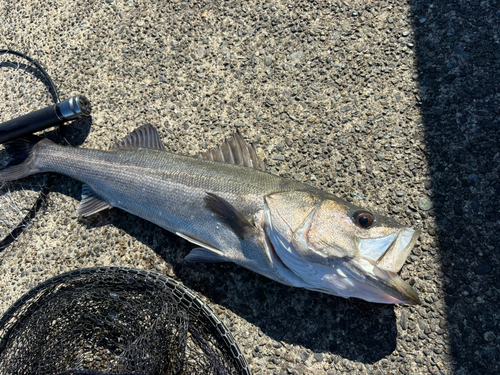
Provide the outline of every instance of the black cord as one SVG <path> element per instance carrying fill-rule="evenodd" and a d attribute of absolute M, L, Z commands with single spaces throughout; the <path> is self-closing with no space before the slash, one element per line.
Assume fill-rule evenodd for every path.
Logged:
<path fill-rule="evenodd" d="M 60 100 L 54 83 L 48 74 L 39 63 L 28 56 L 20 52 L 8 49 L 0 49 L 0 54 L 11 54 L 25 59 L 34 65 L 40 72 L 46 80 L 50 90 L 51 95 L 55 104 L 59 103 Z"/>
<path fill-rule="evenodd" d="M 36 201 L 30 210 L 18 225 L 0 241 L 0 252 L 17 239 L 20 234 L 25 230 L 36 215 L 36 214 L 45 203 L 55 178 L 55 174 L 50 174 L 48 178 L 45 182 Z M 55 104 L 59 103 L 60 100 L 54 83 L 48 74 L 39 63 L 28 56 L 20 52 L 8 49 L 0 49 L 0 54 L 11 54 L 25 59 L 36 67 L 46 81 L 50 93 Z M 63 128 L 61 124 L 58 129 L 62 140 Z"/>

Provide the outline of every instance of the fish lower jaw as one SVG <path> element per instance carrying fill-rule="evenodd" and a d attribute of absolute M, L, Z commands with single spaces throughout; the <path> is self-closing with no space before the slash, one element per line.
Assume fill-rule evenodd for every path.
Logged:
<path fill-rule="evenodd" d="M 379 289 L 357 280 L 344 277 L 338 277 L 335 275 L 330 274 L 325 276 L 321 279 L 323 286 L 319 288 L 310 288 L 313 290 L 348 299 L 351 298 L 355 298 L 364 300 L 368 302 L 386 304 L 408 304 L 407 300 L 403 298 L 398 298 Z"/>

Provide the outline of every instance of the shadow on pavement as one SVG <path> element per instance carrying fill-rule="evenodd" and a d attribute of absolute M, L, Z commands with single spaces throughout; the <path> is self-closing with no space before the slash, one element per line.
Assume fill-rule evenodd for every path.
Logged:
<path fill-rule="evenodd" d="M 499 206 L 500 182 L 499 178 L 500 146 L 499 138 L 500 122 L 500 50 L 499 46 L 500 5 L 498 1 L 414 1 L 410 2 L 414 16 L 414 28 L 420 87 L 421 108 L 426 132 L 426 144 L 432 179 L 432 198 L 437 226 L 428 228 L 429 234 L 437 236 L 438 250 L 441 259 L 449 338 L 445 334 L 438 339 L 449 340 L 452 349 L 450 355 L 457 374 L 475 374 L 498 373 L 500 327 L 499 306 L 500 308 L 498 245 L 500 238 Z"/>

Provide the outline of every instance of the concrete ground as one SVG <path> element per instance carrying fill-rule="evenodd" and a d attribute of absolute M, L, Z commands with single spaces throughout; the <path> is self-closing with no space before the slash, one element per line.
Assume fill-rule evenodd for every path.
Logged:
<path fill-rule="evenodd" d="M 360 205 L 386 214 L 423 232 L 400 274 L 416 288 L 423 302 L 417 306 L 386 306 L 287 287 L 231 264 L 192 264 L 182 261 L 193 245 L 145 221 L 115 208 L 85 220 L 76 215 L 82 184 L 67 177 L 57 177 L 47 203 L 27 231 L 0 253 L 0 311 L 5 311 L 14 301 L 43 280 L 72 269 L 100 265 L 116 265 L 150 269 L 175 278 L 204 297 L 232 330 L 255 374 L 496 374 L 500 372 L 499 269 L 498 244 L 500 240 L 499 202 L 500 4 L 497 0 L 401 1 L 209 1 L 83 0 L 19 1 L 5 0 L 0 3 L 0 48 L 10 48 L 27 54 L 44 65 L 64 99 L 78 92 L 89 97 L 94 107 L 91 120 L 77 122 L 67 128 L 67 139 L 74 145 L 105 149 L 146 121 L 156 125 L 168 151 L 193 154 L 217 145 L 237 128 L 248 142 L 254 142 L 273 173 L 303 181 Z"/>

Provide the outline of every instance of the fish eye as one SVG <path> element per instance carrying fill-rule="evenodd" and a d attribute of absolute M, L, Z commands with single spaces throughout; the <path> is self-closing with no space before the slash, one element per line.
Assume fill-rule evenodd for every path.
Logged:
<path fill-rule="evenodd" d="M 368 212 L 359 211 L 355 213 L 354 212 L 353 218 L 355 222 L 358 226 L 362 228 L 366 228 L 370 227 L 373 223 L 374 219 L 373 215 Z"/>

